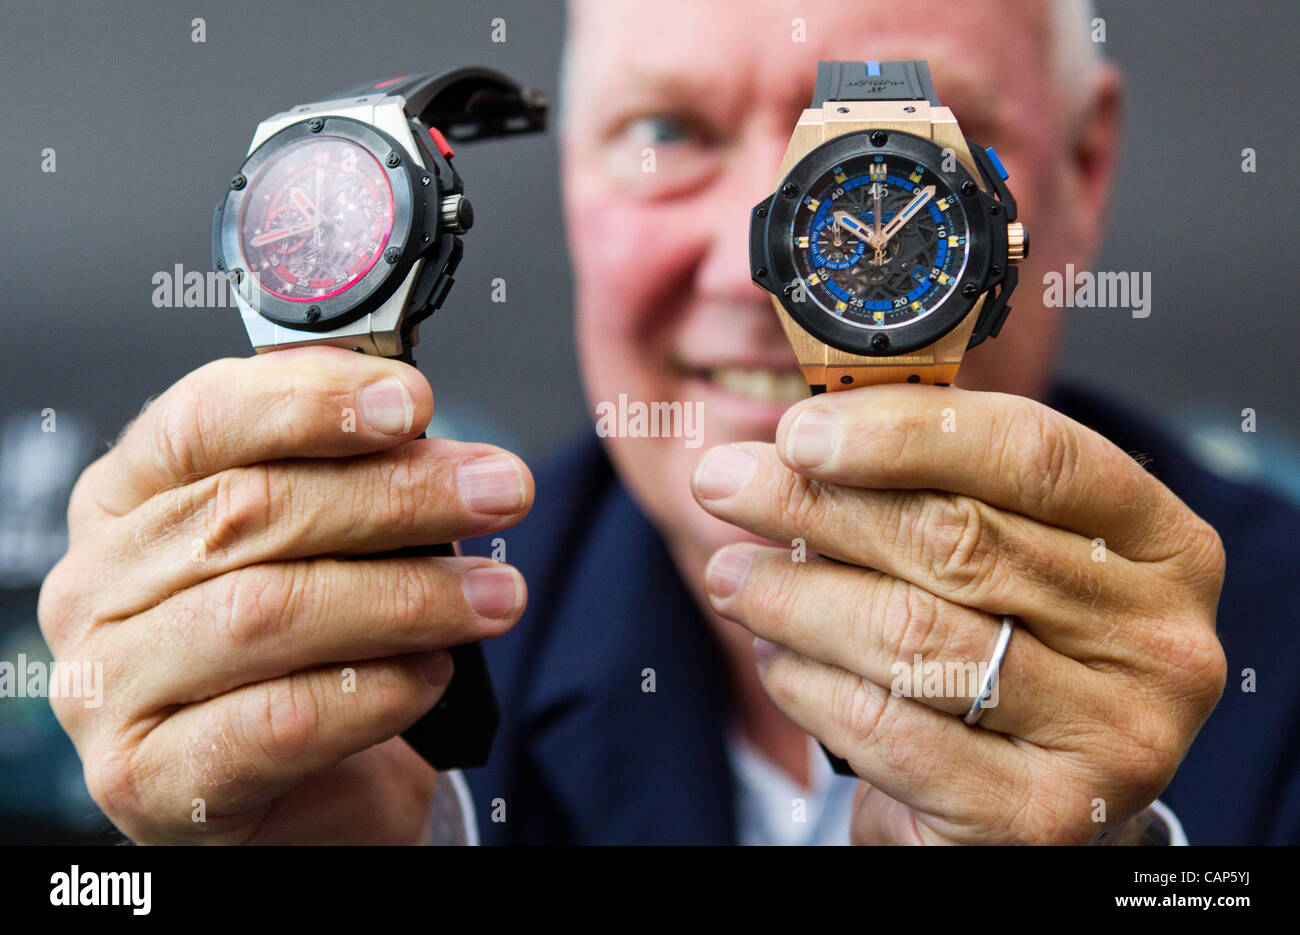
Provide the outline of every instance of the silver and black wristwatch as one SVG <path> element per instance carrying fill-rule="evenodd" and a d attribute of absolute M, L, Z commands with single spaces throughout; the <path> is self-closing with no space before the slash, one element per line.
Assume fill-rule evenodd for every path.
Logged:
<path fill-rule="evenodd" d="M 465 68 L 440 73 L 406 76 L 370 83 L 271 116 L 257 126 L 246 158 L 213 215 L 213 266 L 230 280 L 248 336 L 258 353 L 308 345 L 329 345 L 411 362 L 419 324 L 444 302 L 462 254 L 462 237 L 474 220 L 462 179 L 453 167 L 453 144 L 544 130 L 547 104 L 542 95 L 491 69 Z M 480 766 L 487 760 L 499 714 L 480 646 L 468 644 L 453 648 L 454 676 L 440 703 L 402 736 L 435 767 L 444 769 Z M 386 554 L 453 555 L 452 546 L 438 545 Z"/>

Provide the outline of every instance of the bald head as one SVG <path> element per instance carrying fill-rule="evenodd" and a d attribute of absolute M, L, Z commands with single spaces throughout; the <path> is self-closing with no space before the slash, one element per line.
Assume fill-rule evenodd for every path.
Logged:
<path fill-rule="evenodd" d="M 974 0 L 969 7 L 996 20 L 1002 19 L 1039 36 L 1046 51 L 1039 61 L 1055 92 L 1065 124 L 1073 126 L 1082 115 L 1098 77 L 1103 55 L 1101 45 L 1093 40 L 1096 11 L 1093 0 Z M 670 41 L 681 20 L 674 16 L 674 0 L 569 0 L 569 24 L 561 71 L 561 114 L 567 111 L 575 40 L 592 29 L 607 28 L 620 21 L 630 29 L 647 29 L 643 36 L 650 49 Z M 789 25 L 792 42 L 796 21 L 803 20 L 806 40 L 809 13 L 821 14 L 822 23 L 832 22 L 843 6 L 829 2 L 822 11 L 809 11 L 805 3 L 746 0 L 730 10 L 727 4 L 713 4 L 717 20 L 740 15 L 743 24 L 745 9 L 752 13 L 763 7 L 762 19 L 770 20 L 773 10 Z M 864 50 L 847 58 L 864 60 L 868 55 Z M 635 17 L 637 12 L 650 12 L 648 17 Z M 860 8 L 871 4 L 853 4 Z"/>

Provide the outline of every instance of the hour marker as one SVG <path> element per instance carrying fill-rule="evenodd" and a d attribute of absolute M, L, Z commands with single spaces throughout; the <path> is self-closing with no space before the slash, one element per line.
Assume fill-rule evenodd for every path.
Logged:
<path fill-rule="evenodd" d="M 956 247 L 960 245 L 960 238 L 955 236 L 950 236 L 948 239 L 948 243 L 949 247 Z"/>
<path fill-rule="evenodd" d="M 941 211 L 948 209 L 949 204 L 948 200 L 945 198 L 936 201 L 935 206 Z"/>
<path fill-rule="evenodd" d="M 882 323 L 884 320 L 884 313 L 880 311 L 875 311 L 872 316 L 873 320 L 878 323 Z"/>
<path fill-rule="evenodd" d="M 810 286 L 816 285 L 820 280 L 818 273 L 812 273 L 807 279 L 807 284 Z"/>
<path fill-rule="evenodd" d="M 937 278 L 940 284 L 946 284 L 950 281 L 950 277 L 944 273 L 940 273 Z"/>
<path fill-rule="evenodd" d="M 805 200 L 805 206 L 810 210 L 816 210 L 819 206 L 820 202 L 816 199 L 810 197 Z"/>
<path fill-rule="evenodd" d="M 836 311 L 840 312 L 844 312 L 847 308 L 847 304 L 843 301 L 837 301 L 835 307 Z"/>
<path fill-rule="evenodd" d="M 799 236 L 796 241 L 796 246 L 800 248 L 808 248 L 810 245 L 810 236 Z"/>
<path fill-rule="evenodd" d="M 886 179 L 887 175 L 887 166 L 883 163 L 874 163 L 869 166 L 869 179 L 877 181 L 882 181 Z"/>
<path fill-rule="evenodd" d="M 911 308 L 914 310 L 920 310 L 922 304 L 918 301 L 911 302 Z"/>
<path fill-rule="evenodd" d="M 841 184 L 846 181 L 846 175 L 842 172 L 837 172 L 834 176 L 835 180 Z"/>
<path fill-rule="evenodd" d="M 914 183 L 920 181 L 922 176 L 920 171 L 918 171 L 909 176 L 909 180 Z"/>

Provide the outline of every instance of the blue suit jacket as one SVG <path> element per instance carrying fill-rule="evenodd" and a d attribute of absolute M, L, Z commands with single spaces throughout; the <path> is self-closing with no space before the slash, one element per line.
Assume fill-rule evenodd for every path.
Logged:
<path fill-rule="evenodd" d="M 534 511 L 505 536 L 508 560 L 526 574 L 530 605 L 518 626 L 485 647 L 503 712 L 501 730 L 489 765 L 468 773 L 483 843 L 735 843 L 732 778 L 724 747 L 724 698 L 717 649 L 655 530 L 621 486 L 594 435 L 583 439 L 536 473 L 537 489 Z M 1161 430 L 1132 413 L 1077 390 L 1059 390 L 1052 406 L 1100 432 L 1126 451 L 1145 454 L 1148 468 L 1219 532 L 1227 550 L 1227 574 L 1217 621 L 1230 672 L 1224 696 L 1162 798 L 1180 818 L 1192 843 L 1300 843 L 1300 639 L 1300 577 L 1296 559 L 1300 511 L 1260 489 L 1225 481 L 1196 466 Z M 490 538 L 464 543 L 467 554 L 490 554 Z M 1256 692 L 1242 692 L 1243 668 L 1257 673 Z M 652 669 L 656 691 L 641 690 Z"/>

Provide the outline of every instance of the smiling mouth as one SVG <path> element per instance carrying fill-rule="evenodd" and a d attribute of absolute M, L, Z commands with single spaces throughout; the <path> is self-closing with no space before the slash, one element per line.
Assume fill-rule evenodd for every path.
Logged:
<path fill-rule="evenodd" d="M 712 367 L 697 374 L 702 379 L 727 392 L 761 402 L 791 404 L 808 397 L 810 388 L 800 372 L 786 368 L 760 368 L 733 366 Z"/>

